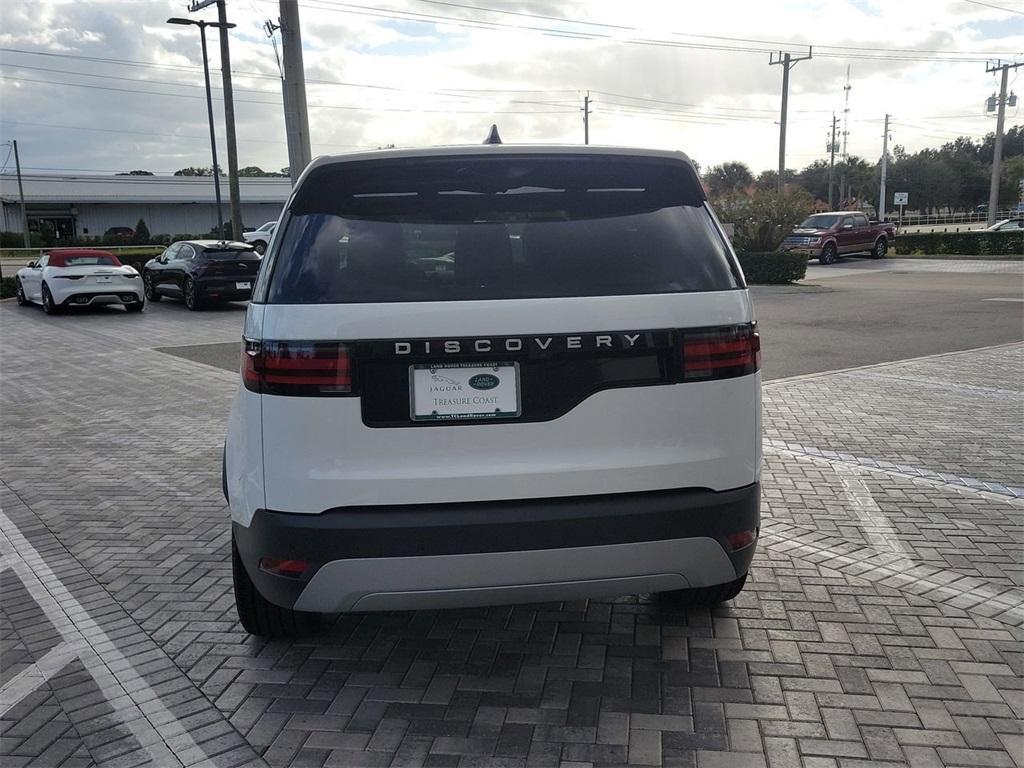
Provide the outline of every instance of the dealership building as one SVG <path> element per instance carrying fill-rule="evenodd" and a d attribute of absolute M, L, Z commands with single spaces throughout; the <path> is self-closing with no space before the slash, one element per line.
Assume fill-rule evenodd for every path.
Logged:
<path fill-rule="evenodd" d="M 213 177 L 49 175 L 22 175 L 22 183 L 30 232 L 51 229 L 60 240 L 86 236 L 101 236 L 112 227 L 135 227 L 140 218 L 144 220 L 151 234 L 199 234 L 212 231 L 217 223 Z M 291 190 L 291 179 L 275 177 L 248 177 L 239 179 L 243 223 L 246 228 L 255 228 L 268 221 L 277 219 Z M 17 176 L 3 173 L 0 177 L 0 200 L 2 207 L 1 230 L 21 233 L 22 229 Z M 222 209 L 224 220 L 230 220 L 229 190 L 226 178 L 221 178 Z"/>

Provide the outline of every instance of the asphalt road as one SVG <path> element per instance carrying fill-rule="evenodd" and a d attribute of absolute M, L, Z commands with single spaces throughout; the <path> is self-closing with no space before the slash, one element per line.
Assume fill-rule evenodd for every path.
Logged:
<path fill-rule="evenodd" d="M 1014 271 L 999 273 L 971 271 L 928 271 L 933 269 L 994 270 L 1004 265 L 993 262 L 945 262 L 940 264 L 894 260 L 851 260 L 825 267 L 810 265 L 804 285 L 752 287 L 762 339 L 764 377 L 768 380 L 1024 340 L 1024 278 L 1020 265 L 1006 267 Z M 176 347 L 163 347 L 161 351 L 232 371 L 238 368 L 238 346 L 237 342 Z M 169 301 L 147 311 L 161 311 L 173 309 Z M 237 309 L 241 326 L 241 304 L 220 311 Z"/>
<path fill-rule="evenodd" d="M 915 271 L 911 272 L 860 270 L 855 261 L 845 276 L 833 277 L 823 269 L 811 269 L 805 284 L 793 286 L 756 286 L 752 288 L 762 339 L 764 377 L 768 379 L 853 367 L 1024 340 L 1024 278 L 1019 274 L 999 274 Z"/>

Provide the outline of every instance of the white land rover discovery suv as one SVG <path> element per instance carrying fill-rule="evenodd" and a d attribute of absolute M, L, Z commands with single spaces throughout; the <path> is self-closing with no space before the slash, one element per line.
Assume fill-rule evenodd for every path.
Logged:
<path fill-rule="evenodd" d="M 607 148 L 486 146 L 366 153 L 316 159 L 294 187 L 256 285 L 245 323 L 240 387 L 232 408 L 225 449 L 224 488 L 232 514 L 235 593 L 241 621 L 248 632 L 269 636 L 302 632 L 321 613 L 450 607 L 644 593 L 669 593 L 683 602 L 710 603 L 733 598 L 743 587 L 759 530 L 760 414 L 759 338 L 743 276 L 689 159 L 678 153 Z"/>

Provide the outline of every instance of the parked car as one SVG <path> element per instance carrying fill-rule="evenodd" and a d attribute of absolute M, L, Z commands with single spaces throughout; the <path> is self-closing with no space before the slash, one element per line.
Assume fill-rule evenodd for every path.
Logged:
<path fill-rule="evenodd" d="M 259 270 L 260 258 L 251 244 L 234 241 L 192 240 L 173 243 L 159 256 L 144 264 L 143 277 L 146 298 L 151 301 L 158 301 L 165 297 L 181 298 L 190 310 L 199 310 L 209 303 L 248 300 L 252 294 L 252 288 Z"/>
<path fill-rule="evenodd" d="M 304 172 L 282 217 L 276 247 L 266 256 L 244 326 L 241 381 L 228 421 L 222 480 L 232 517 L 234 594 L 242 625 L 251 633 L 270 636 L 302 632 L 325 613 L 484 605 L 652 592 L 683 603 L 711 604 L 731 599 L 743 588 L 759 530 L 760 422 L 760 344 L 745 280 L 690 162 L 682 153 L 591 147 L 487 146 L 317 158 Z"/>
<path fill-rule="evenodd" d="M 844 255 L 867 254 L 874 258 L 884 258 L 890 245 L 895 241 L 896 231 L 894 224 L 870 221 L 864 213 L 840 211 L 814 214 L 806 219 L 785 238 L 778 250 L 803 253 L 812 258 L 817 258 L 821 264 L 832 264 Z"/>
<path fill-rule="evenodd" d="M 986 231 L 1012 231 L 1024 229 L 1024 219 L 1020 218 L 1012 218 L 999 221 L 990 226 L 986 227 Z"/>
<path fill-rule="evenodd" d="M 264 224 L 256 230 L 243 233 L 243 240 L 253 245 L 255 249 L 261 256 L 265 253 L 277 223 L 276 221 L 271 221 Z"/>
<path fill-rule="evenodd" d="M 134 229 L 127 227 L 109 227 L 105 233 L 105 237 L 125 241 L 129 241 L 134 237 L 135 233 Z"/>
<path fill-rule="evenodd" d="M 68 248 L 51 250 L 17 271 L 15 279 L 17 303 L 21 305 L 40 303 L 47 314 L 57 314 L 70 307 L 122 304 L 128 312 L 141 312 L 144 306 L 142 281 L 136 269 L 129 265 L 123 265 L 115 255 L 105 250 Z"/>

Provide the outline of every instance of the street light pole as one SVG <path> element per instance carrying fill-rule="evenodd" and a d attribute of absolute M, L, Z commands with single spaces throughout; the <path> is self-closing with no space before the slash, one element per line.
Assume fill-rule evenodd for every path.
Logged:
<path fill-rule="evenodd" d="M 182 18 L 171 18 L 166 21 L 171 24 L 198 26 L 200 30 L 201 44 L 206 92 L 210 136 L 217 218 L 217 230 L 222 238 L 226 239 L 223 215 L 218 162 L 217 155 L 212 97 L 205 32 L 207 26 L 219 28 L 223 26 L 227 28 L 235 27 L 234 24 L 223 25 L 218 22 L 208 22 Z"/>

